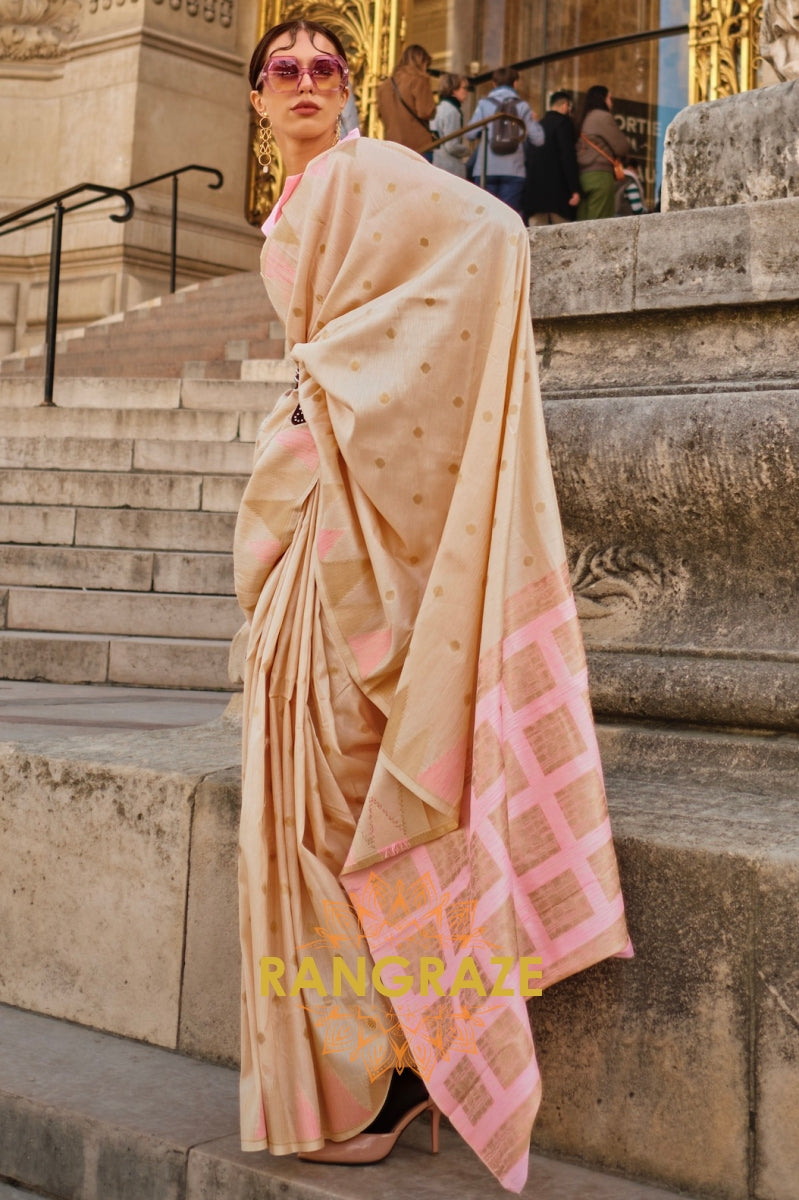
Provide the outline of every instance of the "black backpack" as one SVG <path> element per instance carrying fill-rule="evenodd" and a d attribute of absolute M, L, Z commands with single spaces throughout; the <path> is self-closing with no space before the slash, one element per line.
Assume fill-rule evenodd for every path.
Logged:
<path fill-rule="evenodd" d="M 501 117 L 490 124 L 489 146 L 493 154 L 500 156 L 510 155 L 517 150 L 526 136 L 525 129 L 513 121 L 506 120 Z M 519 98 L 509 97 L 503 100 L 491 100 L 496 112 L 513 116 L 518 116 L 518 110 Z"/>

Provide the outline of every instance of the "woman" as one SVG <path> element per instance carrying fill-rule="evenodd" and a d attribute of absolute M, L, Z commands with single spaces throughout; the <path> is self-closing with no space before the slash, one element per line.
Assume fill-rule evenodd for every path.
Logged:
<path fill-rule="evenodd" d="M 377 90 L 378 113 L 383 124 L 386 139 L 422 153 L 432 162 L 432 152 L 426 149 L 433 139 L 428 122 L 435 112 L 436 106 L 428 70 L 432 62 L 430 54 L 420 45 L 414 44 L 407 47 L 392 75 L 381 83 Z"/>
<path fill-rule="evenodd" d="M 632 146 L 612 116 L 612 98 L 607 87 L 595 84 L 587 92 L 579 125 L 580 132 L 577 143 L 577 156 L 582 197 L 577 210 L 577 220 L 608 218 L 614 216 L 616 184 L 613 159 L 626 157 L 632 153 Z"/>
<path fill-rule="evenodd" d="M 445 73 L 439 79 L 439 103 L 433 119 L 433 137 L 443 138 L 457 133 L 463 126 L 462 105 L 468 93 L 468 80 L 464 77 Z M 460 178 L 466 178 L 465 161 L 471 155 L 471 148 L 461 139 L 454 138 L 433 151 L 433 164 Z"/>
<path fill-rule="evenodd" d="M 254 470 L 239 512 L 234 553 L 237 594 L 250 625 L 245 672 L 240 887 L 243 969 L 242 1146 L 333 1162 L 372 1162 L 388 1153 L 407 1121 L 434 1104 L 446 1114 L 506 1187 L 519 1191 L 526 1178 L 530 1132 L 541 1094 L 525 999 L 530 993 L 530 960 L 540 957 L 541 987 L 629 947 L 586 689 L 585 664 L 568 579 L 538 395 L 529 308 L 529 255 L 524 228 L 508 207 L 429 167 L 409 150 L 354 136 L 338 144 L 336 122 L 347 97 L 347 64 L 336 36 L 312 22 L 294 21 L 268 31 L 250 61 L 251 102 L 280 149 L 290 178 L 267 228 L 261 268 L 270 297 L 283 318 L 297 379 L 259 429 Z"/>

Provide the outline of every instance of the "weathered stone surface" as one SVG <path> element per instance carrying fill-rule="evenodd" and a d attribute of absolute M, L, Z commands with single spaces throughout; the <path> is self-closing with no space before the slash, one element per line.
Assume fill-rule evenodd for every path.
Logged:
<path fill-rule="evenodd" d="M 176 1045 L 193 780 L 139 768 L 108 769 L 90 761 L 48 758 L 13 750 L 0 756 L 0 792 L 4 797 L 0 821 L 4 911 L 0 926 L 0 1000 L 172 1047 Z"/>
<path fill-rule="evenodd" d="M 202 511 L 237 513 L 241 502 L 241 497 L 249 476 L 207 476 L 203 478 L 202 501 Z"/>
<path fill-rule="evenodd" d="M 560 399 L 545 405 L 552 458 L 578 609 L 589 654 L 593 704 L 599 714 L 794 729 L 799 723 L 799 666 L 796 662 L 796 588 L 794 564 L 799 554 L 799 536 L 794 515 L 799 505 L 799 408 L 793 388 L 739 391 L 685 390 L 669 395 L 624 394 Z"/>
<path fill-rule="evenodd" d="M 120 471 L 129 470 L 132 464 L 133 442 L 129 439 L 95 439 L 90 443 L 77 438 L 0 437 L 0 467 L 24 467 L 34 469 L 73 469 L 101 471 Z"/>
<path fill-rule="evenodd" d="M 755 1194 L 774 1200 L 795 1200 L 799 1177 L 799 1140 L 796 1135 L 799 1124 L 799 955 L 797 951 L 797 932 L 799 928 L 799 864 L 795 859 L 787 861 L 783 850 L 777 850 L 774 855 L 760 865 L 757 882 L 759 928 L 749 947 L 755 976 L 756 1016 L 755 1121 Z"/>
<path fill-rule="evenodd" d="M 75 525 L 75 510 L 68 507 L 44 507 L 36 505 L 21 507 L 9 505 L 0 505 L 0 542 L 24 544 L 72 544 Z"/>
<path fill-rule="evenodd" d="M 15 680 L 48 680 L 52 682 L 69 684 L 105 682 L 108 677 L 109 645 L 106 637 L 87 635 L 74 635 L 68 638 L 54 633 L 43 633 L 3 630 L 0 634 L 0 678 Z"/>
<path fill-rule="evenodd" d="M 235 769 L 204 780 L 195 793 L 190 855 L 190 869 L 179 1039 L 179 1049 L 216 1061 L 237 1063 L 240 1055 L 240 1006 L 241 972 L 238 930 L 237 851 L 240 808 L 240 771 Z"/>
<path fill-rule="evenodd" d="M 133 465 L 136 470 L 153 471 L 186 471 L 202 474 L 219 474 L 223 473 L 246 474 L 252 469 L 253 449 L 251 444 L 236 442 L 217 443 L 208 441 L 198 441 L 191 443 L 183 443 L 178 449 L 172 441 L 143 440 L 135 441 L 133 452 Z"/>
<path fill-rule="evenodd" d="M 185 688 L 228 690 L 234 685 L 228 679 L 226 667 L 229 650 L 229 639 L 209 640 L 154 637 L 140 637 L 131 638 L 114 637 L 110 638 L 108 676 L 109 682 L 145 687 L 174 687 L 177 681 Z"/>
<path fill-rule="evenodd" d="M 80 378 L 58 377 L 54 395 L 56 404 L 61 408 L 104 409 L 134 409 L 138 410 L 157 409 L 176 409 L 180 403 L 180 381 L 172 379 L 102 378 Z"/>
<path fill-rule="evenodd" d="M 239 418 L 236 412 L 207 412 L 183 410 L 75 409 L 57 407 L 50 410 L 40 407 L 15 408 L 3 414 L 3 433 L 10 437 L 137 438 L 151 439 L 232 441 L 237 438 Z"/>
<path fill-rule="evenodd" d="M 76 544 L 87 546 L 120 546 L 174 550 L 200 550 L 208 552 L 230 552 L 235 524 L 235 514 L 229 513 L 190 512 L 149 510 L 91 509 L 79 508 L 74 517 Z"/>
<path fill-rule="evenodd" d="M 195 638 L 213 640 L 232 637 L 240 623 L 240 611 L 233 597 L 199 596 L 185 597 L 163 593 L 87 592 L 56 588 L 38 589 L 20 587 L 9 589 L 8 629 L 16 629 L 89 633 L 114 633 L 166 638 L 182 638 L 189 628 Z"/>
<path fill-rule="evenodd" d="M 141 551 L 93 549 L 75 547 L 39 547 L 34 550 L 28 546 L 4 546 L 0 543 L 0 576 L 6 584 L 43 587 L 103 588 L 111 590 L 148 591 L 153 584 L 153 554 Z"/>
<path fill-rule="evenodd" d="M 200 482 L 198 477 L 152 474 L 34 471 L 18 470 L 4 473 L 0 480 L 0 502 L 19 504 L 74 504 L 93 507 L 126 507 L 150 509 L 171 509 L 190 510 L 199 508 Z"/>
<path fill-rule="evenodd" d="M 232 554 L 203 553 L 155 553 L 154 558 L 153 587 L 157 592 L 198 593 L 220 595 L 234 595 Z"/>
<path fill-rule="evenodd" d="M 799 81 L 791 81 L 688 107 L 678 114 L 667 129 L 664 154 L 662 207 L 666 211 L 773 200 L 799 194 L 799 141 L 796 134 L 799 123 Z"/>
<path fill-rule="evenodd" d="M 792 797 L 747 795 L 728 785 L 735 772 L 717 772 L 717 786 L 634 776 L 635 766 L 627 762 L 623 776 L 609 773 L 609 794 L 635 959 L 609 962 L 554 987 L 529 1005 L 541 1065 L 545 1097 L 533 1139 L 539 1148 L 657 1179 L 672 1187 L 744 1199 L 749 1196 L 749 1138 L 753 1070 L 766 1077 L 764 1048 L 754 1032 L 761 991 L 752 964 L 771 918 L 754 899 L 760 863 L 780 855 L 779 876 L 790 888 L 799 856 L 799 799 Z M 796 954 L 769 958 L 769 982 L 782 995 L 793 995 Z M 785 1126 L 773 1122 L 773 1111 L 761 1114 L 773 1131 L 762 1153 L 773 1153 L 777 1176 L 791 1165 L 793 1152 L 778 1148 L 776 1139 Z M 785 1097 L 784 1077 L 771 1074 L 772 1104 Z M 795 1077 L 789 1065 L 789 1112 L 795 1111 Z"/>

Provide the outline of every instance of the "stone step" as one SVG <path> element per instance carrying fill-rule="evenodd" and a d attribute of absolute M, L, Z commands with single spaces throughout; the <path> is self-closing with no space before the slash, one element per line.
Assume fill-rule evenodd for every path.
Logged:
<path fill-rule="evenodd" d="M 2 419 L 3 434 L 8 437 L 76 438 L 84 439 L 133 438 L 178 441 L 196 441 L 231 442 L 237 440 L 253 441 L 255 432 L 263 417 L 257 412 L 168 410 L 102 409 L 20 407 L 4 411 Z M 246 428 L 253 432 L 252 438 L 239 433 L 246 420 Z"/>
<path fill-rule="evenodd" d="M 427 1117 L 418 1119 L 403 1135 L 389 1159 L 377 1165 L 352 1170 L 300 1162 L 294 1157 L 241 1152 L 238 1140 L 237 1072 L 49 1018 L 8 1008 L 0 1008 L 0 1039 L 4 1047 L 0 1080 L 0 1174 L 60 1200 L 251 1200 L 255 1197 L 281 1196 L 281 1200 L 370 1200 L 378 1194 L 386 1200 L 500 1200 L 508 1195 L 449 1127 L 442 1129 L 440 1154 L 430 1155 Z M 533 1154 L 522 1200 L 667 1200 L 674 1195 L 661 1189 Z"/>
<path fill-rule="evenodd" d="M 144 549 L 210 552 L 229 552 L 233 542 L 235 515 L 231 513 L 194 512 L 64 507 L 0 505 L 0 539 L 1 543 Z"/>
<path fill-rule="evenodd" d="M 198 553 L 158 552 L 141 550 L 88 548 L 74 546 L 0 545 L 0 585 L 52 588 L 71 588 L 189 594 L 233 595 L 232 557 L 230 553 Z"/>
<path fill-rule="evenodd" d="M 243 617 L 233 596 L 222 596 L 125 591 L 108 591 L 12 586 L 7 589 L 6 625 L 7 630 L 96 634 L 106 633 L 159 638 L 184 638 L 189 632 L 192 638 L 217 640 L 230 639 L 243 623 Z"/>
<path fill-rule="evenodd" d="M 56 505 L 110 508 L 196 510 L 220 512 L 236 512 L 248 477 L 236 475 L 191 475 L 144 472 L 38 471 L 20 469 L 6 472 L 0 478 L 0 505 Z"/>
<path fill-rule="evenodd" d="M 209 639 L 125 637 L 88 634 L 0 630 L 0 678 L 70 684 L 122 684 L 141 687 L 226 691 L 237 690 L 228 678 L 229 639 Z"/>
<path fill-rule="evenodd" d="M 62 410 L 71 408 L 121 410 L 175 409 L 179 408 L 228 411 L 262 410 L 265 414 L 285 388 L 253 381 L 180 378 L 117 378 L 105 376 L 99 377 L 66 377 L 56 379 L 53 393 L 55 406 Z M 0 408 L 29 409 L 41 405 L 43 399 L 41 382 L 32 378 L 0 379 Z"/>
<path fill-rule="evenodd" d="M 20 468 L 53 470 L 120 471 L 158 471 L 246 475 L 252 467 L 253 449 L 250 443 L 235 442 L 183 441 L 178 451 L 172 440 L 121 438 L 91 439 L 76 438 L 0 437 L 0 468 Z"/>

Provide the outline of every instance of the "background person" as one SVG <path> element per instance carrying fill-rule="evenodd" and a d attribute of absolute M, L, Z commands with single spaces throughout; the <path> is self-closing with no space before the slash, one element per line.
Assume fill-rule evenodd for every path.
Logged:
<path fill-rule="evenodd" d="M 439 102 L 432 123 L 432 135 L 438 139 L 458 132 L 463 126 L 462 105 L 468 93 L 468 81 L 465 77 L 452 74 L 443 74 L 439 80 Z M 462 139 L 454 139 L 433 151 L 433 164 L 460 178 L 465 178 L 465 162 L 471 154 L 471 147 Z"/>
<path fill-rule="evenodd" d="M 586 220 L 613 217 L 615 210 L 616 183 L 613 158 L 625 158 L 632 153 L 632 146 L 612 115 L 612 96 L 605 85 L 593 85 L 587 92 L 583 106 L 579 128 L 580 132 L 577 143 L 577 156 L 580 173 L 579 179 L 582 197 L 577 210 L 577 220 Z"/>
<path fill-rule="evenodd" d="M 392 75 L 381 83 L 377 90 L 378 113 L 383 124 L 386 140 L 398 143 L 425 155 L 432 162 L 432 152 L 427 152 L 426 148 L 432 139 L 429 122 L 437 109 L 428 70 L 432 62 L 431 56 L 421 45 L 413 44 L 406 48 Z"/>
<path fill-rule="evenodd" d="M 262 422 L 236 525 L 233 564 L 237 596 L 248 623 L 244 678 L 239 890 L 242 963 L 241 1145 L 328 1163 L 365 1163 L 385 1157 L 408 1122 L 426 1110 L 443 1111 L 506 1188 L 521 1192 L 528 1171 L 530 1136 L 541 1093 L 521 965 L 531 953 L 540 959 L 540 987 L 629 947 L 587 689 L 585 664 L 546 442 L 529 305 L 530 255 L 520 222 L 509 207 L 392 143 L 338 133 L 349 76 L 338 37 L 315 23 L 294 20 L 269 30 L 250 60 L 251 95 L 265 144 L 272 134 L 289 176 L 268 222 L 260 267 L 296 367 L 295 380 Z M 372 986 L 372 966 L 393 956 L 406 964 L 389 997 Z M 369 993 L 336 985 L 337 962 L 369 980 Z M 264 986 L 263 962 L 284 965 L 286 994 Z M 513 971 L 498 999 L 479 980 L 498 984 L 497 953 Z M 448 986 L 428 988 L 423 965 L 437 957 Z M 473 958 L 482 992 L 454 984 Z M 488 1084 L 477 1107 L 469 1103 L 472 1075 Z M 324 990 L 300 972 L 308 955 Z"/>
<path fill-rule="evenodd" d="M 466 135 L 469 140 L 479 140 L 473 174 L 475 182 L 481 180 L 484 142 L 488 140 L 485 189 L 505 202 L 521 216 L 523 212 L 525 177 L 525 163 L 523 140 L 512 154 L 497 155 L 491 149 L 491 124 L 482 134 L 478 131 Z M 492 78 L 495 86 L 490 93 L 479 101 L 469 123 L 493 116 L 504 101 L 515 102 L 516 114 L 525 122 L 528 141 L 534 145 L 543 145 L 545 138 L 544 131 L 527 103 L 518 94 L 516 86 L 519 76 L 515 68 L 503 67 L 493 71 Z"/>
<path fill-rule="evenodd" d="M 577 206 L 580 200 L 579 177 L 575 144 L 575 131 L 572 119 L 573 105 L 570 93 L 557 90 L 550 98 L 549 108 L 540 122 L 546 136 L 543 146 L 535 146 L 529 143 L 525 146 L 526 175 L 524 206 L 530 226 L 564 223 L 575 219 Z"/>

